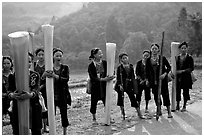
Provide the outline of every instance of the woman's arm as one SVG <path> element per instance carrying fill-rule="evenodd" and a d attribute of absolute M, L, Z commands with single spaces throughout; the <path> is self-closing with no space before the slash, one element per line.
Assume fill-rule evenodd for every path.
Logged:
<path fill-rule="evenodd" d="M 191 73 L 194 69 L 194 61 L 192 57 L 190 56 L 188 56 L 188 62 L 187 60 L 188 66 L 188 68 L 183 71 L 186 72 Z"/>
<path fill-rule="evenodd" d="M 165 69 L 164 73 L 165 71 L 167 74 L 171 71 L 171 67 L 167 59 L 165 58 L 167 57 L 163 57 L 163 58 Z"/>
<path fill-rule="evenodd" d="M 93 67 L 94 67 L 93 64 L 90 64 L 88 67 L 88 71 L 90 79 L 94 81 L 100 81 L 100 78 L 97 77 L 95 70 Z"/>
<path fill-rule="evenodd" d="M 137 77 L 137 80 L 138 78 L 141 82 L 142 81 L 140 68 L 141 66 L 140 67 L 140 62 L 137 62 L 135 73 Z"/>
<path fill-rule="evenodd" d="M 65 83 L 67 83 L 69 80 L 69 67 L 66 65 L 60 67 L 64 67 L 64 69 L 62 69 L 62 71 L 60 75 L 59 76 L 59 80 Z"/>
<path fill-rule="evenodd" d="M 118 85 L 122 85 L 121 82 L 122 84 L 121 79 L 122 81 L 121 76 L 121 67 L 119 65 L 117 68 L 117 72 L 116 76 L 117 74 L 116 80 L 117 78 L 117 83 Z"/>

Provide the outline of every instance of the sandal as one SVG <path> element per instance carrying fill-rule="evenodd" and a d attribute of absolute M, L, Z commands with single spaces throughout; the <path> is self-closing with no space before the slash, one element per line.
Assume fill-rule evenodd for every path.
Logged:
<path fill-rule="evenodd" d="M 49 129 L 45 128 L 47 129 L 43 129 L 44 134 L 45 133 L 49 133 Z"/>
<path fill-rule="evenodd" d="M 177 105 L 176 110 L 179 111 L 180 109 L 179 105 L 178 107 Z"/>
<path fill-rule="evenodd" d="M 145 119 L 147 118 L 142 115 L 138 117 L 141 119 Z"/>
<path fill-rule="evenodd" d="M 124 121 L 125 119 L 126 118 L 128 117 L 125 115 L 121 115 L 121 117 Z"/>
<path fill-rule="evenodd" d="M 145 113 L 149 113 L 148 109 L 145 109 Z"/>
<path fill-rule="evenodd" d="M 173 118 L 173 116 L 172 115 L 168 115 L 168 118 Z"/>
<path fill-rule="evenodd" d="M 181 111 L 182 112 L 183 112 L 187 111 L 185 107 L 183 107 Z"/>

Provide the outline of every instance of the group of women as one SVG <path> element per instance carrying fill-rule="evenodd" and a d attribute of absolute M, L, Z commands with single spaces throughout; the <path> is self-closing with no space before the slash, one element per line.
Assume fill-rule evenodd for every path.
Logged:
<path fill-rule="evenodd" d="M 29 85 L 30 91 L 17 91 L 16 89 L 15 76 L 15 72 L 12 67 L 13 65 L 11 58 L 7 56 L 3 58 L 2 63 L 3 61 L 3 85 L 2 83 L 3 91 L 3 99 L 4 97 L 3 110 L 4 110 L 3 114 L 8 114 L 8 108 L 11 107 L 11 112 L 9 112 L 10 116 L 10 120 L 12 127 L 14 136 L 19 134 L 19 130 L 18 111 L 17 100 L 19 101 L 27 99 L 30 99 L 30 120 L 29 120 L 31 132 L 32 135 L 40 135 L 44 132 L 49 132 L 47 125 L 49 125 L 48 120 L 48 115 L 47 111 L 42 111 L 42 106 L 39 100 L 40 95 L 42 95 L 45 101 L 44 101 L 47 108 L 46 85 L 45 81 L 46 77 L 54 79 L 54 94 L 55 114 L 56 112 L 56 106 L 58 106 L 60 111 L 63 130 L 64 136 L 67 132 L 67 128 L 69 124 L 67 113 L 67 104 L 71 105 L 71 96 L 69 92 L 68 86 L 69 74 L 69 67 L 61 62 L 63 55 L 63 51 L 58 48 L 53 48 L 53 56 L 54 64 L 53 70 L 45 70 L 44 54 L 44 50 L 42 48 L 38 48 L 35 53 L 37 58 L 37 62 L 33 63 L 33 58 L 34 56 L 30 53 L 28 53 L 29 61 Z M 34 66 L 34 70 L 31 69 L 31 66 Z"/>
<path fill-rule="evenodd" d="M 157 44 L 152 44 L 149 50 L 143 50 L 143 59 L 137 62 L 135 72 L 133 65 L 129 62 L 128 53 L 121 53 L 119 56 L 119 64 L 117 68 L 116 75 L 116 83 L 114 89 L 118 93 L 117 104 L 120 108 L 122 117 L 124 120 L 126 118 L 124 106 L 124 93 L 128 93 L 127 94 L 131 103 L 131 107 L 135 107 L 137 114 L 141 119 L 149 118 L 151 117 L 145 117 L 141 114 L 140 107 L 142 92 L 144 89 L 145 93 L 145 100 L 146 104 L 145 109 L 145 113 L 148 113 L 148 103 L 151 98 L 151 90 L 154 96 L 155 104 L 157 106 L 159 115 L 162 115 L 161 108 L 162 103 L 167 108 L 168 114 L 167 118 L 173 118 L 171 113 L 169 92 L 168 87 L 169 74 L 171 69 L 171 67 L 166 57 L 159 55 L 160 51 L 160 46 Z M 91 83 L 91 107 L 90 111 L 93 117 L 93 121 L 96 122 L 96 114 L 97 102 L 101 99 L 105 107 L 105 96 L 106 92 L 105 88 L 106 82 L 114 79 L 114 75 L 110 76 L 106 76 L 107 66 L 107 62 L 104 60 L 102 60 L 103 53 L 99 48 L 95 48 L 91 50 L 91 54 L 89 58 L 93 61 L 88 65 L 88 71 Z M 189 89 L 192 89 L 192 83 L 191 73 L 194 69 L 194 64 L 193 59 L 188 53 L 187 55 L 188 45 L 185 41 L 179 45 L 180 54 L 176 58 L 177 69 L 176 73 L 177 77 L 177 86 L 176 99 L 177 103 L 176 110 L 180 110 L 181 93 L 181 89 L 183 90 L 183 94 L 184 102 L 182 112 L 186 111 L 186 103 L 190 98 Z M 161 103 L 158 104 L 158 94 L 159 80 L 162 79 L 161 94 L 163 101 L 160 100 Z M 136 79 L 138 87 L 138 92 L 135 94 L 134 82 Z M 162 75 L 159 74 L 160 64 L 161 57 L 162 59 Z M 172 74 L 170 76 L 174 77 Z M 136 78 L 135 77 L 136 73 Z"/>
<path fill-rule="evenodd" d="M 9 113 L 11 125 L 13 130 L 13 134 L 19 135 L 17 99 L 19 101 L 27 99 L 30 99 L 30 127 L 32 135 L 39 135 L 43 132 L 49 132 L 47 127 L 49 124 L 47 111 L 42 111 L 42 107 L 39 101 L 39 96 L 42 95 L 45 101 L 45 105 L 47 108 L 46 84 L 45 83 L 46 78 L 54 78 L 54 94 L 55 114 L 57 105 L 59 107 L 64 136 L 67 132 L 67 128 L 69 124 L 67 113 L 67 104 L 71 106 L 71 97 L 68 86 L 69 76 L 69 69 L 68 65 L 62 64 L 63 52 L 60 48 L 53 48 L 53 62 L 54 60 L 53 70 L 45 70 L 44 51 L 41 47 L 34 52 L 37 58 L 37 62 L 33 62 L 33 55 L 29 53 L 29 83 L 30 91 L 22 91 L 20 92 L 16 90 L 15 76 L 15 72 L 13 69 L 12 59 L 5 55 L 2 60 L 3 66 L 2 87 L 3 95 L 2 111 L 4 116 Z M 135 70 L 132 64 L 130 64 L 127 53 L 121 53 L 119 56 L 119 64 L 117 68 L 115 89 L 118 93 L 117 104 L 120 107 L 123 120 L 126 118 L 124 104 L 124 94 L 126 91 L 131 103 L 131 107 L 134 107 L 140 120 L 146 118 L 141 114 L 140 107 L 142 92 L 144 89 L 146 103 L 145 112 L 148 113 L 148 103 L 151 98 L 151 90 L 153 94 L 156 106 L 161 108 L 161 104 L 157 104 L 158 92 L 158 87 L 159 79 L 162 79 L 162 84 L 161 93 L 163 100 L 163 105 L 167 107 L 168 113 L 168 118 L 172 118 L 170 107 L 170 103 L 168 85 L 168 74 L 172 68 L 166 58 L 162 56 L 163 60 L 162 75 L 159 75 L 159 69 L 161 56 L 159 54 L 159 44 L 152 44 L 149 50 L 144 50 L 142 60 L 138 61 Z M 94 124 L 96 121 L 96 115 L 97 103 L 101 100 L 105 107 L 106 91 L 106 83 L 114 79 L 115 75 L 111 76 L 107 75 L 107 62 L 102 59 L 103 55 L 102 51 L 98 48 L 91 49 L 91 54 L 89 58 L 91 62 L 88 67 L 88 72 L 91 84 L 91 102 L 90 111 L 92 115 Z M 193 58 L 187 53 L 188 44 L 184 42 L 179 45 L 181 53 L 176 59 L 177 67 L 177 91 L 176 97 L 177 105 L 176 109 L 180 110 L 181 93 L 181 89 L 183 89 L 183 93 L 184 103 L 182 111 L 186 111 L 186 103 L 190 98 L 189 91 L 192 87 L 191 73 L 194 68 Z M 134 81 L 136 78 L 138 85 L 138 93 L 135 95 L 134 86 Z M 30 69 L 33 64 L 34 70 Z M 162 116 L 162 111 L 158 113 Z"/>

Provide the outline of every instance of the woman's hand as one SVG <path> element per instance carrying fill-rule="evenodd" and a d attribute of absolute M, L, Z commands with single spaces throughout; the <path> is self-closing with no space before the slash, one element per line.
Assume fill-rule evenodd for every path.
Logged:
<path fill-rule="evenodd" d="M 55 74 L 52 70 L 48 70 L 44 72 L 42 76 L 43 77 L 54 78 L 59 79 L 59 76 Z"/>
<path fill-rule="evenodd" d="M 45 84 L 41 85 L 40 84 L 39 91 L 43 90 L 41 89 L 44 88 L 45 86 Z"/>
<path fill-rule="evenodd" d="M 48 70 L 44 72 L 42 76 L 43 79 L 47 77 L 50 78 L 51 78 L 51 75 L 52 71 L 50 70 Z"/>
<path fill-rule="evenodd" d="M 109 75 L 105 78 L 107 78 L 106 81 L 110 81 L 114 79 L 115 77 L 115 75 L 109 76 Z"/>
<path fill-rule="evenodd" d="M 105 82 L 113 80 L 115 77 L 115 75 L 109 76 L 109 75 L 104 78 L 101 78 L 101 81 L 107 81 Z"/>
<path fill-rule="evenodd" d="M 3 97 L 7 97 L 7 93 L 2 93 L 2 97 L 5 98 Z"/>
<path fill-rule="evenodd" d="M 161 81 L 162 80 L 166 77 L 167 73 L 166 72 L 160 76 Z"/>
<path fill-rule="evenodd" d="M 140 83 L 140 85 L 143 85 L 147 82 L 145 80 L 141 80 Z"/>
<path fill-rule="evenodd" d="M 11 99 L 15 99 L 18 100 L 21 93 L 20 94 L 17 90 L 14 92 L 8 94 L 10 95 L 8 95 Z"/>
<path fill-rule="evenodd" d="M 123 93 L 124 90 L 122 86 L 123 85 L 119 85 L 120 91 L 122 91 Z"/>
<path fill-rule="evenodd" d="M 22 92 L 18 97 L 18 100 L 24 100 L 32 98 L 34 95 L 34 93 L 33 92 L 23 91 Z"/>
<path fill-rule="evenodd" d="M 148 88 L 149 86 L 149 81 L 148 80 L 144 80 L 147 82 L 145 83 Z"/>
<path fill-rule="evenodd" d="M 186 71 L 184 70 L 177 70 L 176 73 L 179 74 L 184 73 Z"/>

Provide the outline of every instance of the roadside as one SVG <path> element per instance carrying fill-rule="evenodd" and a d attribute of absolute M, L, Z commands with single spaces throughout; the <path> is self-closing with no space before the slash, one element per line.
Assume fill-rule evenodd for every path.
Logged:
<path fill-rule="evenodd" d="M 126 115 L 129 117 L 125 120 L 122 120 L 120 113 L 120 108 L 116 104 L 117 97 L 117 93 L 113 91 L 111 110 L 111 117 L 116 122 L 110 125 L 112 126 L 104 126 L 103 122 L 104 112 L 104 108 L 102 102 L 98 102 L 96 117 L 97 116 L 98 125 L 92 124 L 92 117 L 89 111 L 90 107 L 90 95 L 86 94 L 86 88 L 83 86 L 78 88 L 71 88 L 70 91 L 73 98 L 72 106 L 68 108 L 68 118 L 71 125 L 68 128 L 68 135 L 106 135 L 117 134 L 121 131 L 134 127 L 134 126 L 141 129 L 142 127 L 137 125 L 146 123 L 147 125 L 151 125 L 151 121 L 156 122 L 156 119 L 154 118 L 150 120 L 140 120 L 137 116 L 135 109 L 130 107 L 130 102 L 128 98 L 127 94 L 125 94 L 125 99 L 124 99 Z M 197 102 L 202 102 L 202 70 L 195 70 L 194 73 L 198 80 L 194 83 L 193 88 L 190 92 L 191 96 L 191 100 L 187 103 L 187 110 L 191 112 L 191 105 Z M 61 119 L 59 114 L 59 110 L 57 110 L 56 121 L 56 129 L 58 135 L 62 135 Z M 180 117 L 185 117 L 189 120 L 193 121 L 190 115 L 191 113 L 185 113 L 177 112 L 172 114 L 176 116 L 170 121 L 175 121 Z M 2 135 L 12 135 L 11 125 L 6 126 L 2 127 Z M 153 96 L 149 104 L 149 109 L 151 114 L 155 114 L 155 106 Z M 167 113 L 164 107 L 163 109 L 163 115 L 160 121 L 168 123 L 170 119 L 167 119 Z M 141 110 L 144 115 L 145 100 L 143 100 L 141 103 Z M 155 124 L 153 129 L 158 129 L 159 125 Z M 193 122 L 197 123 L 203 121 L 198 119 Z M 198 130 L 200 129 L 199 123 L 195 129 Z M 171 83 L 169 83 L 169 91 L 171 91 Z M 163 131 L 156 134 L 162 134 L 166 132 Z M 196 119 L 197 115 L 192 114 Z M 174 133 L 179 134 L 180 132 Z M 170 126 L 165 127 L 169 128 Z M 138 134 L 140 133 L 135 133 Z"/>
<path fill-rule="evenodd" d="M 172 119 L 168 119 L 166 114 L 160 117 L 158 121 L 156 121 L 155 117 L 154 119 L 142 121 L 127 129 L 121 131 L 117 133 L 114 133 L 114 135 L 202 135 L 202 101 L 200 100 L 188 106 L 188 110 L 187 112 L 183 112 L 179 111 L 172 113 L 173 117 Z"/>

